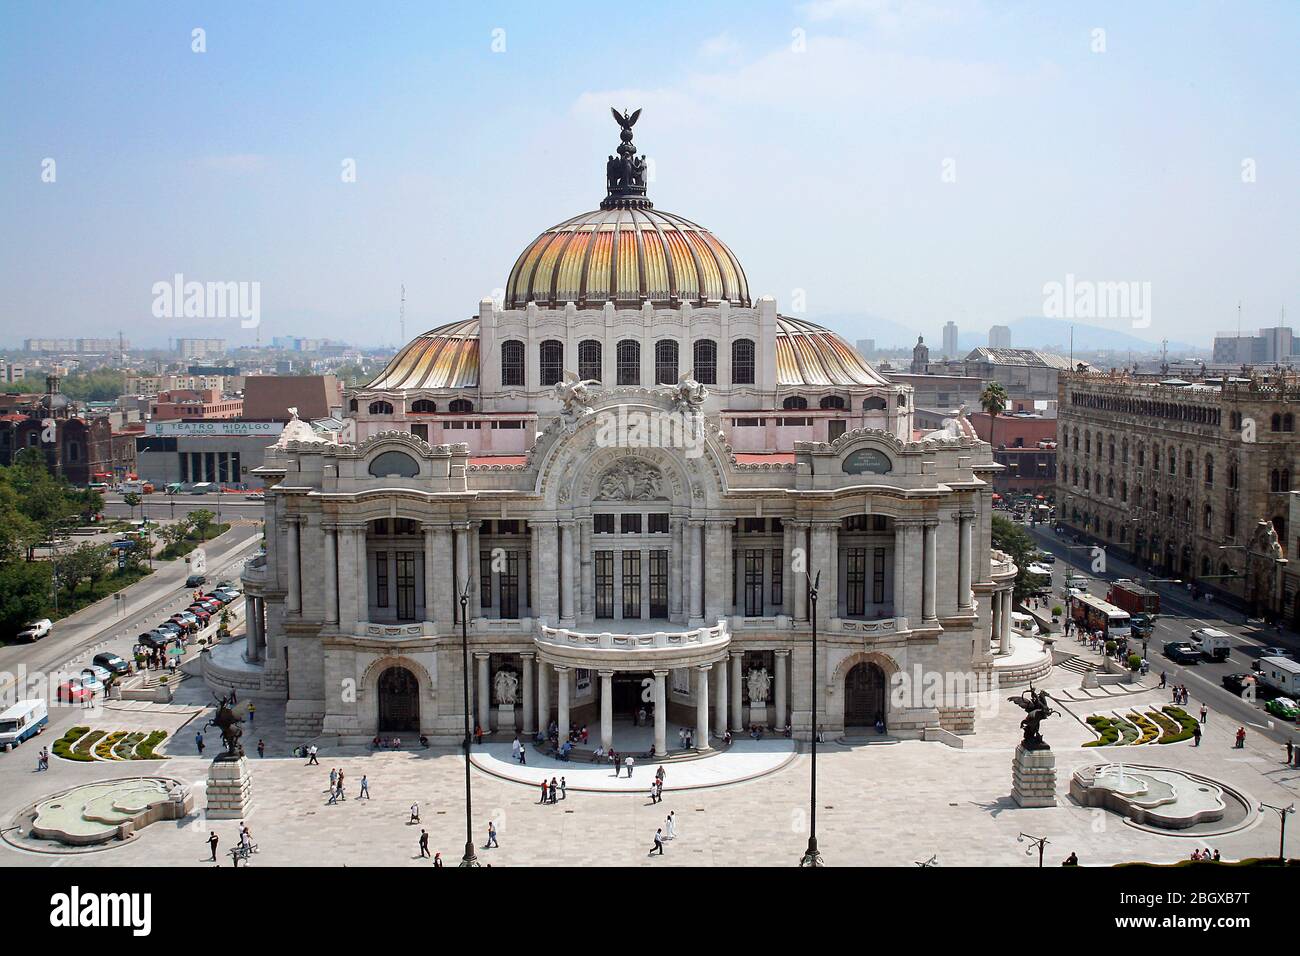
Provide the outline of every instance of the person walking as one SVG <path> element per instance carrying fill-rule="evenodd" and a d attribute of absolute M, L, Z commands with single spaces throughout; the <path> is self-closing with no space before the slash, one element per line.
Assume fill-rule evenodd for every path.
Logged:
<path fill-rule="evenodd" d="M 195 738 L 197 750 L 200 755 L 204 752 L 204 741 L 202 732 L 198 731 L 195 735 Z"/>
<path fill-rule="evenodd" d="M 1289 738 L 1286 743 L 1286 763 L 1289 765 L 1293 763 L 1294 757 L 1294 744 Z"/>
<path fill-rule="evenodd" d="M 248 706 L 248 719 L 250 726 L 254 723 L 255 711 L 255 704 L 251 700 Z"/>
<path fill-rule="evenodd" d="M 666 835 L 666 839 L 671 840 L 676 838 L 675 811 L 670 811 L 665 821 Z"/>
<path fill-rule="evenodd" d="M 439 852 L 434 855 L 433 862 L 433 866 L 436 868 L 441 868 L 445 865 L 442 860 L 440 852 Z"/>
<path fill-rule="evenodd" d="M 545 805 L 548 801 L 548 782 L 544 779 L 541 784 L 541 798 L 538 803 Z"/>
<path fill-rule="evenodd" d="M 420 812 L 418 803 L 413 803 L 410 808 L 410 818 L 407 825 L 420 824 Z"/>
<path fill-rule="evenodd" d="M 1235 749 L 1244 749 L 1246 733 L 1244 726 L 1239 726 L 1239 727 L 1236 733 Z"/>
<path fill-rule="evenodd" d="M 1193 732 L 1194 746 L 1199 748 L 1202 735 L 1200 724 L 1194 725 Z"/>
<path fill-rule="evenodd" d="M 560 776 L 560 799 L 563 800 L 567 799 L 567 782 L 564 776 Z"/>
<path fill-rule="evenodd" d="M 422 829 L 419 841 L 420 858 L 430 857 L 428 845 L 429 840 L 427 830 Z"/>
<path fill-rule="evenodd" d="M 633 771 L 634 763 L 633 757 L 629 754 L 624 761 L 624 766 L 626 767 L 628 779 L 631 779 Z"/>
<path fill-rule="evenodd" d="M 1206 705 L 1202 704 L 1200 708 L 1200 724 L 1205 725 L 1207 722 L 1208 710 Z"/>
<path fill-rule="evenodd" d="M 331 789 L 330 796 L 327 805 L 336 805 L 341 793 L 341 787 L 337 786 Z"/>
<path fill-rule="evenodd" d="M 519 760 L 522 747 L 518 736 L 516 735 L 512 743 L 512 757 L 517 763 Z"/>
<path fill-rule="evenodd" d="M 259 738 L 257 746 L 257 750 L 260 758 L 264 758 L 265 750 L 265 744 L 264 740 Z"/>
<path fill-rule="evenodd" d="M 1166 671 L 1162 670 L 1160 674 L 1160 689 L 1165 689 L 1167 685 L 1167 675 Z"/>
<path fill-rule="evenodd" d="M 654 855 L 656 852 L 662 856 L 664 851 L 663 842 L 663 837 L 662 828 L 656 830 L 653 846 L 648 855 Z"/>
<path fill-rule="evenodd" d="M 609 761 L 615 768 L 615 775 L 616 779 L 619 778 L 621 770 L 620 764 L 616 753 L 612 747 L 609 752 Z"/>
<path fill-rule="evenodd" d="M 651 803 L 654 804 L 658 802 L 658 787 L 657 783 L 653 782 L 651 783 L 649 791 L 649 795 Z"/>
<path fill-rule="evenodd" d="M 206 842 L 208 843 L 211 852 L 210 861 L 216 862 L 217 858 L 217 850 L 219 839 L 215 831 L 210 831 L 210 835 Z"/>
<path fill-rule="evenodd" d="M 318 749 L 313 743 L 308 749 L 308 765 L 319 765 L 317 757 Z"/>
<path fill-rule="evenodd" d="M 483 849 L 494 848 L 499 848 L 499 845 L 497 841 L 497 831 L 494 825 L 493 821 L 489 821 L 488 828 L 488 840 Z"/>
<path fill-rule="evenodd" d="M 370 795 L 368 782 L 368 778 L 364 773 L 360 783 L 360 790 L 358 799 L 370 799 Z"/>
<path fill-rule="evenodd" d="M 558 784 L 556 778 L 552 777 L 550 781 L 549 790 L 549 802 L 554 805 L 557 802 L 558 794 Z"/>

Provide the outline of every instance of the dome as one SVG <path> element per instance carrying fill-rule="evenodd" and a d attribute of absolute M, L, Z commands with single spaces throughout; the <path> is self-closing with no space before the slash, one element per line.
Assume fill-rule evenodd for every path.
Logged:
<path fill-rule="evenodd" d="M 731 250 L 707 229 L 683 217 L 653 209 L 648 203 L 639 207 L 623 206 L 603 208 L 574 217 L 544 231 L 519 255 L 506 285 L 505 308 L 516 309 L 534 300 L 540 307 L 561 308 L 571 301 L 580 307 L 600 306 L 609 301 L 620 307 L 639 307 L 642 302 L 672 308 L 685 301 L 704 306 L 726 300 L 743 308 L 751 305 L 745 273 Z"/>
<path fill-rule="evenodd" d="M 751 305 L 746 277 L 733 252 L 707 229 L 682 217 L 655 209 L 646 196 L 646 157 L 637 157 L 631 131 L 641 113 L 613 112 L 621 131 L 617 157 L 610 155 L 606 164 L 606 196 L 597 210 L 578 215 L 544 231 L 518 257 L 505 287 L 505 309 L 519 309 L 534 301 L 541 307 L 562 308 L 570 301 L 580 307 L 598 307 L 609 301 L 620 307 L 637 307 L 646 302 L 659 307 L 675 307 L 684 302 L 706 305 L 726 300 L 743 308 Z"/>
<path fill-rule="evenodd" d="M 780 387 L 820 387 L 886 386 L 890 383 L 871 367 L 850 344 L 833 331 L 810 322 L 778 315 L 775 346 L 777 383 Z M 367 387 L 374 389 L 430 389 L 476 387 L 479 380 L 479 320 L 474 318 L 439 327 L 424 333 L 405 346 Z"/>

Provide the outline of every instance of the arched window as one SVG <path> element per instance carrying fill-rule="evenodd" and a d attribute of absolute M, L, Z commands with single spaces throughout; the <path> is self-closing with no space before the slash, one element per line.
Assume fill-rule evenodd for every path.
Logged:
<path fill-rule="evenodd" d="M 436 404 L 433 401 L 426 399 L 418 399 L 412 403 L 410 411 L 417 414 L 428 414 L 437 412 Z"/>
<path fill-rule="evenodd" d="M 602 363 L 602 347 L 599 341 L 590 339 L 581 341 L 578 348 L 578 377 L 583 380 L 591 380 L 599 382 L 603 380 Z"/>
<path fill-rule="evenodd" d="M 402 452 L 394 451 L 386 451 L 375 457 L 370 463 L 368 469 L 370 475 L 376 477 L 389 477 L 393 476 L 405 478 L 416 477 L 419 473 L 418 463 L 410 456 Z"/>
<path fill-rule="evenodd" d="M 731 370 L 731 378 L 732 384 L 755 384 L 755 343 L 748 339 L 737 339 L 732 343 Z"/>
<path fill-rule="evenodd" d="M 1140 468 L 1145 466 L 1145 451 L 1142 446 L 1138 446 L 1137 451 L 1137 466 Z"/>
<path fill-rule="evenodd" d="M 1194 459 L 1192 451 L 1188 451 L 1185 456 L 1184 477 L 1191 479 L 1194 473 Z"/>
<path fill-rule="evenodd" d="M 883 411 L 887 410 L 887 401 L 882 397 L 876 395 L 863 399 L 862 408 L 863 412 L 872 411 Z"/>
<path fill-rule="evenodd" d="M 466 399 L 453 399 L 448 406 L 449 413 L 469 413 L 473 412 L 473 406 L 472 402 Z"/>
<path fill-rule="evenodd" d="M 553 386 L 563 379 L 564 350 L 563 343 L 557 340 L 545 340 L 539 346 L 539 382 L 544 387 Z"/>
<path fill-rule="evenodd" d="M 717 345 L 715 341 L 708 339 L 700 339 L 693 344 L 693 374 L 696 381 L 706 385 L 717 384 Z"/>
<path fill-rule="evenodd" d="M 1190 499 L 1184 499 L 1182 504 L 1183 510 L 1183 521 L 1190 523 L 1192 520 L 1192 509 Z"/>
<path fill-rule="evenodd" d="M 627 339 L 619 342 L 616 347 L 616 385 L 640 385 L 640 343 L 634 340 Z"/>
<path fill-rule="evenodd" d="M 1173 495 L 1167 495 L 1167 516 L 1171 518 L 1175 517 L 1175 500 Z"/>
<path fill-rule="evenodd" d="M 392 404 L 386 401 L 373 401 L 368 407 L 368 413 L 372 415 L 391 415 L 395 412 Z"/>
<path fill-rule="evenodd" d="M 1208 532 L 1212 531 L 1213 507 L 1208 503 L 1204 506 L 1203 513 L 1203 527 L 1204 531 Z"/>
<path fill-rule="evenodd" d="M 1214 460 L 1212 455 L 1207 454 L 1205 458 L 1204 469 L 1204 480 L 1207 485 L 1212 485 L 1214 481 Z"/>
<path fill-rule="evenodd" d="M 1176 451 L 1171 448 L 1168 453 L 1168 474 L 1174 477 L 1177 473 L 1177 458 Z"/>
<path fill-rule="evenodd" d="M 655 348 L 655 354 L 656 384 L 675 384 L 678 380 L 679 347 L 676 341 L 668 339 L 657 341 Z"/>
<path fill-rule="evenodd" d="M 783 410 L 805 410 L 808 406 L 807 399 L 801 396 L 791 396 L 784 399 L 783 406 Z"/>
<path fill-rule="evenodd" d="M 1270 491 L 1275 493 L 1281 490 L 1280 471 L 1274 468 L 1270 473 Z"/>
<path fill-rule="evenodd" d="M 1276 531 L 1279 542 L 1284 542 L 1287 540 L 1286 535 L 1286 530 L 1287 522 L 1285 516 L 1278 515 L 1272 518 L 1272 523 Z"/>
<path fill-rule="evenodd" d="M 501 383 L 503 387 L 522 387 L 525 382 L 524 372 L 525 360 L 525 350 L 522 342 L 515 340 L 510 340 L 502 343 L 501 348 Z"/>
<path fill-rule="evenodd" d="M 1128 486 L 1126 481 L 1121 481 L 1120 488 L 1120 497 L 1122 502 L 1128 502 Z"/>
<path fill-rule="evenodd" d="M 843 397 L 836 395 L 829 395 L 823 397 L 820 401 L 820 408 L 824 410 L 839 410 L 845 408 L 845 403 Z"/>
<path fill-rule="evenodd" d="M 1271 417 L 1271 431 L 1276 432 L 1281 431 L 1281 417 L 1280 413 L 1274 413 Z"/>
<path fill-rule="evenodd" d="M 349 401 L 349 410 L 354 413 L 358 411 L 358 404 L 357 399 L 354 398 Z"/>
<path fill-rule="evenodd" d="M 1121 463 L 1128 463 L 1129 457 L 1127 440 L 1125 437 L 1121 442 Z"/>
<path fill-rule="evenodd" d="M 1282 425 L 1282 431 L 1287 432 L 1294 432 L 1294 416 L 1290 413 L 1283 414 Z"/>

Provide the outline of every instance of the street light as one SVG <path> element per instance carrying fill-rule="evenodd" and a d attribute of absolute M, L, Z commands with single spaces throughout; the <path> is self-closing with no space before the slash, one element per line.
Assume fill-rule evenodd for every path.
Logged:
<path fill-rule="evenodd" d="M 818 849 L 816 834 L 816 780 L 818 729 L 817 720 L 818 709 L 817 704 L 818 677 L 817 672 L 817 607 L 820 570 L 815 577 L 806 576 L 808 599 L 812 629 L 812 735 L 810 797 L 810 834 L 806 851 L 799 863 L 800 867 L 820 867 L 824 865 Z"/>
<path fill-rule="evenodd" d="M 1026 849 L 1026 855 L 1031 855 L 1034 847 L 1038 848 L 1038 862 L 1039 868 L 1043 868 L 1043 862 L 1045 847 L 1049 842 L 1046 837 L 1035 837 L 1024 832 L 1020 832 L 1017 838 L 1017 843 L 1024 843 L 1027 839 L 1031 843 L 1030 847 Z"/>
<path fill-rule="evenodd" d="M 1286 821 L 1287 816 L 1295 812 L 1294 802 L 1285 807 L 1276 806 L 1265 804 L 1261 804 L 1261 809 L 1269 809 L 1279 813 L 1280 825 L 1279 850 L 1278 857 L 1280 863 L 1285 863 L 1285 858 L 1284 849 Z"/>
<path fill-rule="evenodd" d="M 472 834 L 472 803 L 470 757 L 472 734 L 471 729 L 469 684 L 471 675 L 467 627 L 470 580 L 467 574 L 467 581 L 459 596 L 462 636 L 463 670 L 464 740 L 466 809 L 466 841 L 464 854 L 459 866 L 463 868 L 481 866 L 476 857 Z"/>

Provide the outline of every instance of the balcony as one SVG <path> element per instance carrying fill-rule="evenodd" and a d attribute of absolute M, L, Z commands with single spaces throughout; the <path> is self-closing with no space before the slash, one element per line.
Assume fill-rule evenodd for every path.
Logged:
<path fill-rule="evenodd" d="M 644 629 L 625 621 L 620 631 L 597 631 L 592 629 L 539 626 L 534 641 L 542 659 L 554 665 L 609 670 L 648 670 L 658 668 L 675 668 L 714 662 L 727 649 L 731 640 L 730 629 L 725 619 L 714 625 L 692 628 L 657 629 L 659 622 L 646 622 Z"/>

